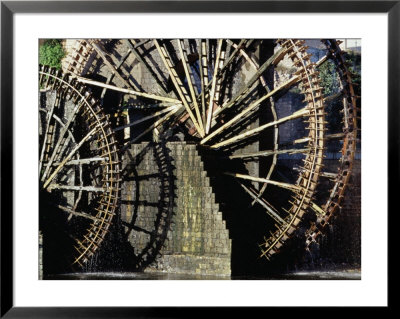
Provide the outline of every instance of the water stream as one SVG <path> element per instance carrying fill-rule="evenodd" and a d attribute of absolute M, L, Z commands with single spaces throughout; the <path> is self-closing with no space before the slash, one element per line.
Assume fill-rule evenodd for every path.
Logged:
<path fill-rule="evenodd" d="M 163 273 L 157 272 L 103 272 L 81 273 L 73 273 L 54 275 L 49 275 L 44 279 L 53 280 L 361 280 L 361 273 L 360 269 L 348 269 L 350 270 L 332 271 L 305 271 L 293 272 L 269 276 L 211 276 L 184 274 Z"/>

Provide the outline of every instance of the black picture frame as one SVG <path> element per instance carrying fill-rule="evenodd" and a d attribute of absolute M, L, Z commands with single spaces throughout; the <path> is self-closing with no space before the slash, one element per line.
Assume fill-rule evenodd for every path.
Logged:
<path fill-rule="evenodd" d="M 119 308 L 107 307 L 103 308 L 93 307 L 84 308 L 72 307 L 57 308 L 43 307 L 27 308 L 14 306 L 13 297 L 13 152 L 13 74 L 13 21 L 15 13 L 96 13 L 149 12 L 173 13 L 208 12 L 239 12 L 254 13 L 258 12 L 283 13 L 388 13 L 388 152 L 388 171 L 388 197 L 389 211 L 393 206 L 396 190 L 395 186 L 399 180 L 399 119 L 400 65 L 399 61 L 400 49 L 400 0 L 392 1 L 312 1 L 307 1 L 1 1 L 1 192 L 1 282 L 1 318 L 103 318 L 162 317 L 173 318 L 185 316 L 190 317 L 189 313 L 200 314 L 206 310 L 218 315 L 228 315 L 232 312 L 239 313 L 237 309 L 216 308 L 212 309 L 208 308 L 197 309 L 189 308 L 137 308 L 125 307 Z M 245 312 L 247 317 L 251 317 L 254 311 L 261 311 L 272 315 L 276 308 L 252 308 L 239 311 Z M 303 308 L 295 308 L 300 313 L 309 311 Z M 388 245 L 392 242 L 389 237 L 393 234 L 389 230 L 388 235 Z M 389 225 L 393 226 L 389 213 Z M 390 309 L 390 297 L 387 304 Z"/>

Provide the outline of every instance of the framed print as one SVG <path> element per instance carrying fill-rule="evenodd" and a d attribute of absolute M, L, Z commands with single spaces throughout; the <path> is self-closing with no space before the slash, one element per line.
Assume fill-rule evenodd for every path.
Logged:
<path fill-rule="evenodd" d="M 393 128 L 398 115 L 398 31 L 399 5 L 397 1 L 212 1 L 79 1 L 73 2 L 5 1 L 1 2 L 1 272 L 1 316 L 10 317 L 83 317 L 182 316 L 186 310 L 206 311 L 241 306 L 243 311 L 269 311 L 271 307 L 348 306 L 388 306 L 388 237 L 390 190 L 398 175 L 398 130 Z"/>

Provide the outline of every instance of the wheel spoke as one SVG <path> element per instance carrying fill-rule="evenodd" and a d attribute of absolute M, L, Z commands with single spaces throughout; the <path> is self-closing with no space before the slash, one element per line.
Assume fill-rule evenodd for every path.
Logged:
<path fill-rule="evenodd" d="M 170 75 L 172 81 L 184 105 L 186 110 L 190 117 L 197 130 L 202 137 L 204 136 L 204 132 L 201 129 L 195 118 L 188 103 L 190 100 L 190 98 L 177 73 L 173 65 L 164 45 L 160 45 L 155 38 L 154 42 L 167 69 Z"/>
<path fill-rule="evenodd" d="M 235 49 L 234 50 L 229 56 L 229 58 L 225 60 L 223 65 L 221 69 L 220 68 L 217 74 L 217 78 L 221 78 L 221 82 L 225 79 L 225 75 L 224 71 L 226 71 L 226 70 L 234 60 L 235 59 L 238 52 L 242 52 L 241 48 L 246 41 L 245 39 L 242 39 L 237 45 L 233 43 L 229 40 L 227 40 L 227 44 L 232 43 Z M 202 89 L 202 93 L 204 97 L 208 93 L 211 86 L 211 82 L 208 82 L 208 76 L 207 78 L 207 82 L 208 84 Z M 202 70 L 202 68 L 199 69 Z"/>
<path fill-rule="evenodd" d="M 280 49 L 261 66 L 253 76 L 233 99 L 225 104 L 215 112 L 215 116 L 219 115 L 221 112 L 231 107 L 235 104 L 238 104 L 245 99 L 245 98 L 250 91 L 251 88 L 260 77 L 265 70 L 269 67 L 276 62 L 276 60 L 281 54 L 284 50 L 285 49 Z"/>
<path fill-rule="evenodd" d="M 310 205 L 311 209 L 315 212 L 317 216 L 322 216 L 322 217 L 326 215 L 326 213 L 320 206 L 313 202 L 311 202 Z"/>
<path fill-rule="evenodd" d="M 52 165 L 52 164 L 63 141 L 65 142 L 64 137 L 66 132 L 68 131 L 69 127 L 75 118 L 78 112 L 82 106 L 85 102 L 86 101 L 82 98 L 79 103 L 75 106 L 67 122 L 63 127 L 60 133 L 52 154 L 49 161 L 48 165 L 45 170 L 45 171 L 42 176 L 41 181 L 44 181 L 47 176 L 49 172 L 49 170 Z"/>
<path fill-rule="evenodd" d="M 235 173 L 226 172 L 223 174 L 227 175 L 242 179 L 251 180 L 251 181 L 267 183 L 273 185 L 283 188 L 295 191 L 302 189 L 298 186 L 293 184 L 285 183 L 263 178 L 255 177 L 248 175 L 241 174 Z"/>
<path fill-rule="evenodd" d="M 96 217 L 86 213 L 82 212 L 78 212 L 71 208 L 60 205 L 57 205 L 58 208 L 68 213 L 72 216 L 84 217 L 84 218 L 92 220 L 97 222 L 101 222 L 101 219 L 97 218 Z"/>
<path fill-rule="evenodd" d="M 115 67 L 116 71 L 117 71 L 121 68 L 123 64 L 129 56 L 131 53 L 131 51 L 129 49 L 124 56 L 122 56 L 121 60 L 117 63 Z M 108 77 L 106 83 L 106 84 L 110 84 L 114 76 L 114 73 L 111 73 Z M 107 89 L 108 88 L 103 88 L 101 95 L 101 99 L 103 99 L 106 93 Z"/>
<path fill-rule="evenodd" d="M 289 80 L 277 88 L 260 98 L 242 111 L 226 123 L 214 131 L 203 139 L 200 143 L 203 144 L 209 140 L 225 130 L 237 122 L 247 118 L 248 114 L 252 111 L 257 107 L 264 101 L 272 96 L 282 89 L 290 85 L 295 81 L 297 81 L 297 77 L 294 77 Z"/>
<path fill-rule="evenodd" d="M 247 40 L 243 39 L 241 39 L 239 43 L 240 44 L 234 45 L 234 50 L 226 60 L 225 60 L 223 65 L 219 73 L 222 73 L 229 67 L 236 57 L 243 45 Z M 222 76 L 222 79 L 224 79 L 224 76 Z"/>
<path fill-rule="evenodd" d="M 174 105 L 157 112 L 156 112 L 153 114 L 142 118 L 138 120 L 123 126 L 120 126 L 113 129 L 114 131 L 114 132 L 128 128 L 143 122 L 158 116 L 165 113 L 169 112 L 176 109 L 177 108 L 179 108 L 179 105 Z"/>
<path fill-rule="evenodd" d="M 257 202 L 266 209 L 267 214 L 271 217 L 282 226 L 283 226 L 287 225 L 286 221 L 280 217 L 275 208 L 264 199 L 258 197 L 256 192 L 252 189 L 247 188 L 246 186 L 241 183 L 240 184 L 245 191 Z"/>
<path fill-rule="evenodd" d="M 324 138 L 328 140 L 331 139 L 343 139 L 345 137 L 345 133 L 338 133 L 334 134 L 329 134 L 325 135 L 325 137 Z"/>
<path fill-rule="evenodd" d="M 179 110 L 182 109 L 182 106 L 178 106 L 168 113 L 162 118 L 159 119 L 155 122 L 149 127 L 140 134 L 131 140 L 127 142 L 121 150 L 121 151 L 125 151 L 129 145 L 135 142 L 160 125 L 165 122 L 173 115 Z"/>
<path fill-rule="evenodd" d="M 223 42 L 221 38 L 218 41 L 217 51 L 215 60 L 214 71 L 212 80 L 211 85 L 211 91 L 209 95 L 209 101 L 207 115 L 206 129 L 206 133 L 207 135 L 210 129 L 213 111 L 214 109 L 214 105 L 217 101 L 216 93 L 217 93 L 217 79 L 218 72 L 221 68 L 222 67 L 221 63 L 223 62 L 224 56 L 224 51 L 222 50 L 222 46 Z"/>
<path fill-rule="evenodd" d="M 327 179 L 335 180 L 338 176 L 338 174 L 336 173 L 328 172 L 324 171 L 326 172 L 321 172 L 320 175 L 322 177 L 329 178 Z"/>
<path fill-rule="evenodd" d="M 128 45 L 131 51 L 139 62 L 142 64 L 155 80 L 159 87 L 161 91 L 161 93 L 167 95 L 167 92 L 158 76 L 155 74 L 154 70 L 150 66 L 145 59 L 139 52 L 136 48 L 137 44 L 134 40 L 132 40 L 126 39 L 125 41 Z M 132 45 L 131 41 L 132 41 L 134 45 Z"/>
<path fill-rule="evenodd" d="M 251 130 L 247 131 L 236 136 L 216 144 L 212 145 L 211 148 L 218 148 L 224 146 L 229 145 L 243 139 L 247 138 L 264 130 L 275 125 L 284 123 L 284 122 L 298 118 L 306 115 L 309 114 L 309 109 L 306 107 L 302 109 L 298 111 L 297 111 L 291 115 L 287 116 L 276 121 L 270 122 L 268 123 Z"/>
<path fill-rule="evenodd" d="M 44 184 L 43 186 L 44 190 L 54 178 L 57 174 L 62 168 L 72 157 L 88 139 L 100 128 L 97 124 L 87 135 L 83 138 L 65 158 L 58 166 L 50 176 Z M 48 164 L 50 165 L 46 168 L 50 168 L 51 163 Z"/>
<path fill-rule="evenodd" d="M 46 116 L 45 132 L 43 133 L 44 137 L 42 148 L 40 153 L 39 164 L 39 174 L 40 174 L 43 162 L 47 141 L 48 136 L 50 127 L 50 122 L 53 117 L 54 110 L 56 106 L 58 107 L 60 99 L 60 97 L 58 93 L 54 99 L 54 103 L 52 104 L 50 109 Z M 54 132 L 55 126 L 53 126 L 53 129 L 52 136 L 54 136 Z"/>
<path fill-rule="evenodd" d="M 82 186 L 66 185 L 54 184 L 50 184 L 47 188 L 49 191 L 56 190 L 76 191 L 98 192 L 104 192 L 104 188 L 100 187 L 88 186 Z"/>
<path fill-rule="evenodd" d="M 203 123 L 205 127 L 206 125 L 206 105 L 205 100 L 206 98 L 205 93 L 205 88 L 208 87 L 209 83 L 208 72 L 208 59 L 207 55 L 208 47 L 208 40 L 202 39 L 201 40 L 201 55 L 200 64 L 201 86 L 201 99 L 202 105 Z"/>
<path fill-rule="evenodd" d="M 271 150 L 256 152 L 252 153 L 248 153 L 232 155 L 229 156 L 230 159 L 241 158 L 246 158 L 263 157 L 272 156 L 270 155 L 288 154 L 307 153 L 310 149 L 306 148 L 308 149 L 297 149 L 277 150 Z"/>
<path fill-rule="evenodd" d="M 120 92 L 125 93 L 136 96 L 139 96 L 160 101 L 174 103 L 183 103 L 179 100 L 167 97 L 164 97 L 153 94 L 141 92 L 130 89 L 120 88 L 116 86 L 107 84 L 100 82 L 84 78 L 85 77 L 78 77 L 80 76 L 76 77 L 79 82 L 109 89 Z"/>
<path fill-rule="evenodd" d="M 329 57 L 328 54 L 324 56 L 322 58 L 316 62 L 316 67 L 320 67 L 322 65 L 327 61 Z"/>
<path fill-rule="evenodd" d="M 106 160 L 106 158 L 102 157 L 94 157 L 90 158 L 87 158 L 75 160 L 73 160 L 66 162 L 65 166 L 72 165 L 76 165 L 89 164 L 95 162 L 105 162 Z"/>
<path fill-rule="evenodd" d="M 108 61 L 109 56 L 107 53 L 103 52 L 101 48 L 95 43 L 92 43 L 92 46 L 97 53 L 102 59 L 104 63 L 109 69 L 119 80 L 123 82 L 125 86 L 129 88 L 129 87 L 132 88 L 137 91 L 141 91 L 140 90 L 135 84 L 131 83 L 130 83 L 124 78 L 121 75 L 115 67 Z"/>
<path fill-rule="evenodd" d="M 189 64 L 186 51 L 183 40 L 177 40 L 177 42 L 179 50 L 181 57 L 182 64 L 185 72 L 188 85 L 195 110 L 198 122 L 202 132 L 203 132 L 204 135 L 204 129 L 200 112 L 199 107 L 197 102 L 195 88 L 192 82 L 193 75 Z"/>
<path fill-rule="evenodd" d="M 60 161 L 60 160 L 70 144 L 71 138 L 72 133 L 71 135 L 68 135 L 68 136 L 62 144 L 60 151 L 57 154 L 55 161 Z"/>
<path fill-rule="evenodd" d="M 334 100 L 338 98 L 344 94 L 341 92 L 337 92 L 339 93 L 335 93 L 328 96 L 324 97 L 324 102 L 329 102 Z"/>

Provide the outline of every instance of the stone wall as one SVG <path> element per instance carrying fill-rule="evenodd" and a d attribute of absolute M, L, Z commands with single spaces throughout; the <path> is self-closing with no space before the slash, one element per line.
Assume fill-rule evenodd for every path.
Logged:
<path fill-rule="evenodd" d="M 195 145 L 187 144 L 183 142 L 170 142 L 165 145 L 164 155 L 159 149 L 159 144 L 144 143 L 133 145 L 123 159 L 123 167 L 129 170 L 129 163 L 136 163 L 134 176 L 131 181 L 123 183 L 122 196 L 122 220 L 125 226 L 129 242 L 135 250 L 135 255 L 144 258 L 150 258 L 154 251 L 158 249 L 158 257 L 143 270 L 176 273 L 211 275 L 231 275 L 231 241 L 213 192 L 210 186 L 209 179 Z M 169 214 L 168 208 L 173 198 L 173 214 Z M 170 228 L 163 238 L 162 228 Z M 164 193 L 166 188 L 173 191 L 173 195 Z M 165 170 L 169 161 L 171 165 L 172 171 Z"/>
<path fill-rule="evenodd" d="M 43 278 L 43 236 L 41 231 L 39 231 L 39 265 L 39 280 L 42 280 Z"/>

